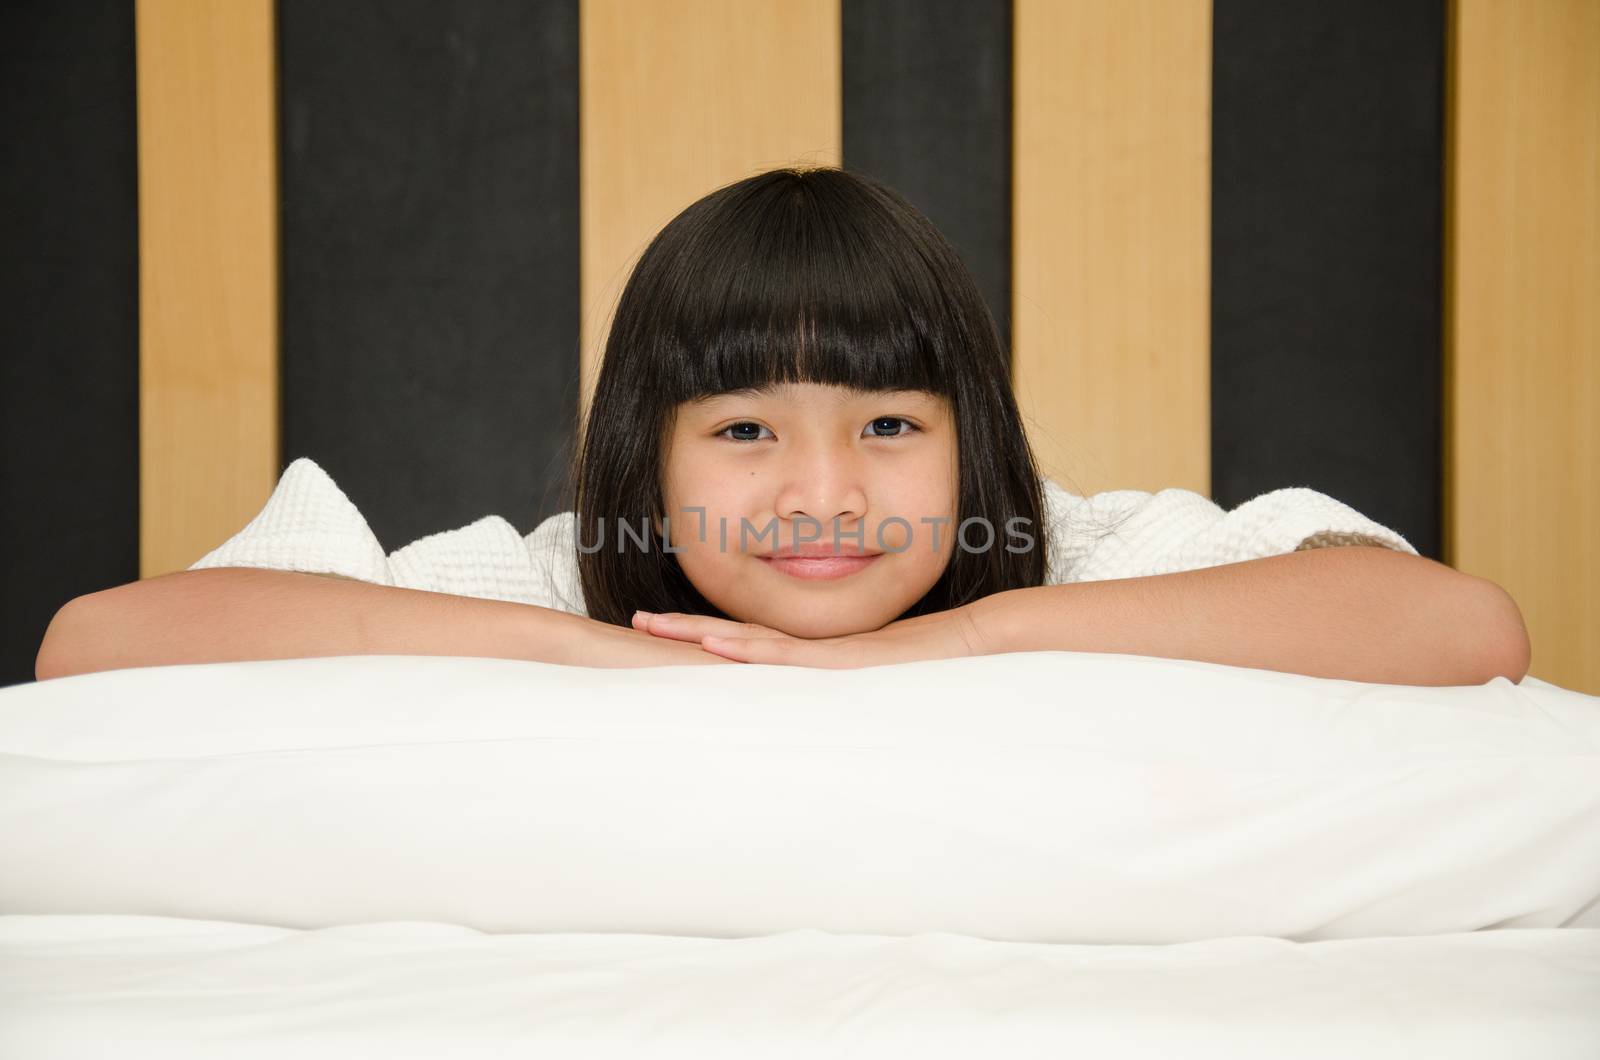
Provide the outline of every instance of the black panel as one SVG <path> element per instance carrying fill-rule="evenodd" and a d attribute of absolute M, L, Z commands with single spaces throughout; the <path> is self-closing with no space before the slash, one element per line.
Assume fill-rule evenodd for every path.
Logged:
<path fill-rule="evenodd" d="M 283 0 L 279 5 L 282 233 L 283 463 L 305 455 L 323 465 L 362 511 L 387 550 L 492 513 L 505 516 L 523 533 L 563 506 L 559 493 L 576 418 L 579 358 L 578 11 L 576 0 L 530 4 L 519 0 Z"/>
<path fill-rule="evenodd" d="M 888 183 L 924 212 L 955 246 L 976 279 L 1007 343 L 1011 332 L 1011 182 L 1012 4 L 1008 0 L 842 0 L 843 164 Z"/>
<path fill-rule="evenodd" d="M 134 8 L 127 0 L 88 0 L 70 5 L 36 1 L 0 5 L 0 299 L 0 583 L 0 686 L 32 681 L 39 642 L 56 610 L 73 597 L 139 579 L 139 521 L 137 167 Z"/>
<path fill-rule="evenodd" d="M 1442 276 L 1445 14 L 1442 0 L 1286 4 L 1278 0 L 1216 0 L 1214 11 L 1212 385 L 1214 498 L 1227 508 L 1269 489 L 1299 484 L 1327 492 L 1404 535 L 1424 555 L 1439 559 L 1441 490 Z"/>

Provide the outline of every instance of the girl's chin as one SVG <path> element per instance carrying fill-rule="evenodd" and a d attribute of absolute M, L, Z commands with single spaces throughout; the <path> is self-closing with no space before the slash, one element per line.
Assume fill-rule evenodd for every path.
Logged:
<path fill-rule="evenodd" d="M 741 620 L 764 626 L 792 636 L 808 639 L 820 639 L 870 632 L 882 628 L 901 612 L 880 613 L 885 601 L 881 594 L 864 594 L 848 600 L 842 594 L 824 602 L 816 599 L 798 599 L 793 595 L 766 594 L 761 598 L 759 612 Z"/>

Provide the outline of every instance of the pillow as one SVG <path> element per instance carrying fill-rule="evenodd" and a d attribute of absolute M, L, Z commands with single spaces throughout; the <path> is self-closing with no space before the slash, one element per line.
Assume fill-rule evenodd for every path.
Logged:
<path fill-rule="evenodd" d="M 1052 650 L 837 670 L 756 665 L 597 669 L 501 659 L 380 655 L 162 666 L 85 674 L 0 689 L 0 914 L 134 914 L 248 922 L 302 928 L 391 920 L 443 921 L 493 932 L 610 932 L 741 938 L 799 929 L 898 935 L 944 931 L 1013 942 L 1172 943 L 1250 934 L 1301 940 L 1461 932 L 1494 927 L 1600 926 L 1600 700 L 1534 679 L 1449 687 L 1370 684 L 1155 657 Z"/>

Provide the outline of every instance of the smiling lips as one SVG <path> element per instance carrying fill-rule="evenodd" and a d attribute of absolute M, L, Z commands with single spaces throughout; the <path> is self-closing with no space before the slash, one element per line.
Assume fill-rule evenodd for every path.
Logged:
<path fill-rule="evenodd" d="M 837 544 L 808 543 L 772 554 L 757 557 L 775 570 L 790 576 L 806 580 L 829 580 L 841 578 L 857 573 L 873 563 L 882 553 L 868 553 L 856 547 Z"/>

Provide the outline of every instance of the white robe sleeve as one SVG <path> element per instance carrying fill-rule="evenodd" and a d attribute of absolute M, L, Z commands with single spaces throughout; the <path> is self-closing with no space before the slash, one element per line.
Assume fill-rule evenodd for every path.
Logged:
<path fill-rule="evenodd" d="M 190 570 L 218 567 L 248 567 L 330 574 L 386 585 L 393 584 L 384 550 L 357 508 L 318 465 L 308 458 L 298 458 L 287 467 L 263 508 L 243 529 L 190 566 Z"/>
<path fill-rule="evenodd" d="M 1348 545 L 1378 546 L 1416 555 L 1418 551 L 1399 534 L 1330 496 L 1305 487 L 1287 487 L 1264 493 L 1227 511 L 1208 498 L 1190 490 L 1171 488 L 1152 493 L 1122 489 L 1080 498 L 1047 479 L 1047 514 L 1051 528 L 1049 584 L 1155 575 L 1233 563 L 1313 548 Z"/>
<path fill-rule="evenodd" d="M 550 517 L 525 538 L 503 517 L 489 514 L 466 526 L 425 536 L 387 555 L 363 516 L 323 469 L 304 456 L 290 463 L 261 512 L 243 529 L 189 568 L 253 567 L 338 575 L 377 584 L 471 597 L 531 604 L 584 614 L 574 555 L 568 555 L 574 518 L 570 512 Z"/>
<path fill-rule="evenodd" d="M 575 557 L 568 557 L 559 545 L 572 539 L 560 531 L 574 520 L 569 511 L 546 518 L 534 532 L 524 537 L 506 519 L 497 515 L 484 516 L 468 526 L 423 537 L 389 555 L 389 567 L 396 586 L 479 598 L 505 600 L 585 615 L 577 584 Z"/>

